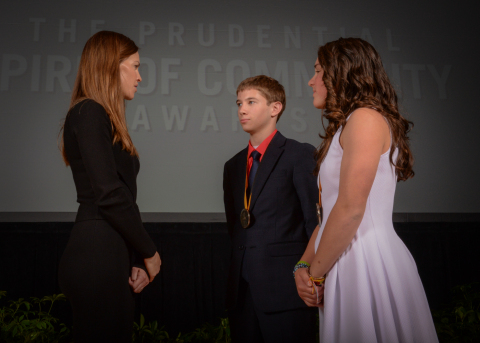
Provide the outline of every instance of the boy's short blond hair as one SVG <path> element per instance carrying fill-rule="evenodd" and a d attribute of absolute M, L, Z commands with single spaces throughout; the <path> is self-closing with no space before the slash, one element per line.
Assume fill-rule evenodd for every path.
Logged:
<path fill-rule="evenodd" d="M 250 89 L 254 89 L 260 92 L 266 99 L 269 106 L 273 102 L 279 102 L 282 104 L 282 108 L 277 117 L 277 123 L 286 106 L 286 100 L 284 88 L 278 81 L 272 78 L 265 75 L 259 75 L 252 77 L 248 78 L 242 81 L 237 88 L 237 94 L 242 91 Z"/>

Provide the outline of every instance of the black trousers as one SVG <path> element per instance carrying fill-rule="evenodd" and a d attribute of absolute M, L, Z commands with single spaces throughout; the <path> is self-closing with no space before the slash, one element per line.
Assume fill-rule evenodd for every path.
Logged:
<path fill-rule="evenodd" d="M 316 342 L 317 330 L 317 319 L 316 314 L 318 310 L 315 308 L 303 308 L 285 311 L 269 313 L 265 313 L 259 310 L 255 305 L 247 282 L 242 277 L 239 289 L 239 296 L 236 307 L 229 311 L 229 320 L 231 331 L 232 343 L 283 343 L 304 342 L 302 343 Z"/>
<path fill-rule="evenodd" d="M 131 251 L 122 237 L 104 220 L 88 220 L 75 223 L 68 243 L 60 262 L 59 271 L 59 281 L 61 289 L 71 303 L 73 311 L 73 334 L 75 343 L 90 342 L 103 342 L 132 342 L 132 334 L 134 315 L 134 296 L 128 283 L 131 270 Z"/>

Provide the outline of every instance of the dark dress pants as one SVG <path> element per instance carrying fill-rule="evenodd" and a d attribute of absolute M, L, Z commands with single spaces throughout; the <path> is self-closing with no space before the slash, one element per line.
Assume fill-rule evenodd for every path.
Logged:
<path fill-rule="evenodd" d="M 131 267 L 130 256 L 131 252 L 123 238 L 104 220 L 89 220 L 75 223 L 67 246 L 60 262 L 59 273 L 60 288 L 70 302 L 73 310 L 73 334 L 75 343 L 92 342 L 106 343 L 113 342 L 117 343 L 126 342 L 132 342 L 132 335 L 134 315 L 134 297 L 128 283 Z"/>
<path fill-rule="evenodd" d="M 239 288 L 239 294 L 236 307 L 229 311 L 229 319 L 231 331 L 232 343 L 271 343 L 316 342 L 317 330 L 317 308 L 303 308 L 279 312 L 267 313 L 258 310 L 255 305 L 247 282 L 241 277 Z"/>

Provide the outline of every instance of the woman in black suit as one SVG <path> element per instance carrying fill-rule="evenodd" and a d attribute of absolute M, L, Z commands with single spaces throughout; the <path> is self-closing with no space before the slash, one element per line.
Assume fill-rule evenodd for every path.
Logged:
<path fill-rule="evenodd" d="M 77 200 L 80 205 L 68 244 L 60 262 L 59 275 L 60 287 L 71 303 L 73 310 L 74 342 L 131 342 L 134 311 L 134 292 L 139 293 L 159 273 L 161 260 L 153 242 L 143 227 L 136 201 L 136 177 L 139 170 L 138 154 L 128 132 L 125 117 L 125 100 L 132 100 L 141 79 L 138 69 L 140 63 L 138 49 L 134 42 L 122 34 L 106 31 L 95 33 L 87 42 L 83 50 L 69 109 L 63 128 L 61 149 L 66 165 L 70 165 L 77 192 Z"/>

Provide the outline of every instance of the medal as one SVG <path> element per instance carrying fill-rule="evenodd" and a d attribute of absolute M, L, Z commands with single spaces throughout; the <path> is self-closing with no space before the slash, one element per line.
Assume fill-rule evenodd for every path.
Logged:
<path fill-rule="evenodd" d="M 316 205 L 317 218 L 320 226 L 322 222 L 323 213 L 322 208 L 322 201 L 321 196 L 322 188 L 321 186 L 320 179 L 318 180 L 319 186 L 319 201 Z"/>
<path fill-rule="evenodd" d="M 320 226 L 322 222 L 322 210 L 318 202 L 316 205 L 316 211 L 319 224 Z"/>
<path fill-rule="evenodd" d="M 250 214 L 248 210 L 244 208 L 241 212 L 240 215 L 240 220 L 242 227 L 246 229 L 250 224 Z"/>

